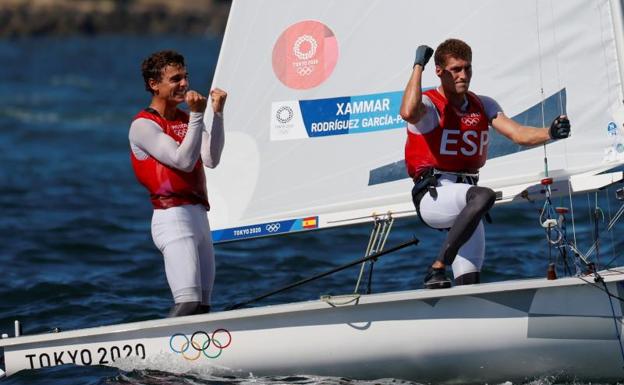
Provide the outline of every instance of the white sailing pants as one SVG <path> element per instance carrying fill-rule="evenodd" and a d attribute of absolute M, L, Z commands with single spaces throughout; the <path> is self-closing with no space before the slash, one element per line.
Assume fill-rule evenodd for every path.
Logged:
<path fill-rule="evenodd" d="M 201 205 L 185 205 L 166 209 L 155 209 L 152 218 L 152 233 L 153 241 L 164 257 L 166 275 L 175 303 L 190 302 L 200 302 L 205 305 L 210 305 L 212 291 L 215 275 L 215 263 L 213 243 L 205 208 Z"/>
<path fill-rule="evenodd" d="M 449 228 L 453 225 L 459 214 L 466 205 L 466 196 L 468 189 L 473 186 L 469 184 L 455 182 L 456 177 L 452 175 L 444 175 L 439 179 L 437 188 L 438 198 L 434 200 L 429 193 L 425 194 L 420 203 L 420 211 L 422 218 L 429 226 L 442 229 Z M 480 271 L 483 263 L 485 250 L 485 238 L 483 221 L 481 221 L 470 238 L 465 244 L 461 246 L 455 259 L 452 265 L 453 274 L 455 278 L 468 273 Z"/>

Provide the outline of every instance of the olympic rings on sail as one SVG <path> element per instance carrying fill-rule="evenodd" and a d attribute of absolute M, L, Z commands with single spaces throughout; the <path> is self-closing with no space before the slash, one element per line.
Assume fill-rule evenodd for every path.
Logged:
<path fill-rule="evenodd" d="M 223 350 L 229 347 L 232 341 L 232 337 L 229 331 L 221 328 L 214 331 L 211 335 L 204 331 L 195 331 L 190 338 L 185 334 L 181 333 L 173 334 L 170 338 L 169 344 L 172 351 L 178 354 L 181 354 L 183 358 L 189 361 L 194 361 L 200 358 L 202 354 L 207 358 L 216 359 L 222 354 Z"/>
<path fill-rule="evenodd" d="M 312 74 L 313 70 L 314 69 L 310 66 L 301 66 L 296 70 L 299 76 L 308 76 Z"/>

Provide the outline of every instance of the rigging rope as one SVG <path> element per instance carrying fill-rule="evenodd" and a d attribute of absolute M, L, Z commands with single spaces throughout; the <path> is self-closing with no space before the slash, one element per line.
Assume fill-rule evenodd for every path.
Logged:
<path fill-rule="evenodd" d="M 570 178 L 568 178 L 568 193 L 570 205 L 571 212 L 572 228 L 574 243 L 575 248 L 577 245 L 576 231 L 575 224 L 574 205 L 572 197 L 572 186 Z"/>
<path fill-rule="evenodd" d="M 601 281 L 603 285 L 605 290 L 609 296 L 609 303 L 611 308 L 612 314 L 612 318 L 614 322 L 615 331 L 617 340 L 619 344 L 620 351 L 623 362 L 624 362 L 624 347 L 621 338 L 620 331 L 619 331 L 617 318 L 613 304 L 612 300 L 612 296 L 605 282 L 601 278 Z"/>
<path fill-rule="evenodd" d="M 604 214 L 596 199 L 595 208 L 592 212 L 592 207 L 589 195 L 587 193 L 588 214 L 590 222 L 594 225 L 589 227 L 595 231 L 590 231 L 592 243 L 589 249 L 584 253 L 579 250 L 575 239 L 573 243 L 567 242 L 564 226 L 559 225 L 562 230 L 563 234 L 562 244 L 566 245 L 576 255 L 575 264 L 581 262 L 587 266 L 593 263 L 588 260 L 594 253 L 599 251 L 598 248 L 600 242 L 601 236 L 606 232 L 610 233 L 611 239 L 612 259 L 601 267 L 601 269 L 608 269 L 611 264 L 622 255 L 616 253 L 616 245 L 612 231 L 616 223 L 621 219 L 624 214 L 624 204 L 621 205 L 614 215 L 611 215 L 611 209 L 609 197 L 609 189 L 605 189 L 605 197 L 607 200 L 609 215 L 609 220 L 607 224 L 601 228 L 597 225 L 601 216 L 604 222 Z M 595 258 L 597 263 L 599 262 L 598 252 Z M 572 198 L 569 194 L 570 201 L 572 202 Z M 577 275 L 579 277 L 577 265 Z"/>
<path fill-rule="evenodd" d="M 538 54 L 538 58 L 539 80 L 541 100 L 541 107 L 542 127 L 546 127 L 545 118 L 545 97 L 543 83 L 542 53 L 542 45 L 540 33 L 540 25 L 538 5 L 539 0 L 535 0 L 536 22 L 537 42 Z M 544 158 L 544 170 L 545 176 L 547 179 L 549 175 L 547 155 L 546 143 L 543 144 Z"/>
<path fill-rule="evenodd" d="M 596 256 L 596 260 L 597 266 L 600 266 L 600 241 L 599 224 L 599 220 L 601 216 L 604 222 L 604 214 L 602 210 L 598 204 L 598 193 L 596 190 L 595 194 L 594 223 L 595 244 Z"/>
<path fill-rule="evenodd" d="M 559 62 L 559 49 L 557 49 L 559 45 L 556 32 L 557 28 L 552 28 L 553 44 L 556 49 L 554 51 L 555 55 L 555 59 L 557 79 L 558 90 L 559 108 L 559 115 L 567 114 L 566 108 L 563 103 L 563 94 L 562 92 L 564 88 L 562 82 L 561 72 Z M 565 167 L 568 168 L 567 147 L 567 141 L 563 142 L 564 151 L 563 151 Z M 555 14 L 554 10 L 553 3 L 552 1 L 550 2 L 551 16 L 553 25 L 556 25 L 555 19 Z"/>
<path fill-rule="evenodd" d="M 546 195 L 544 205 L 540 214 L 540 224 L 545 229 L 549 258 L 549 262 L 552 263 L 552 257 L 551 248 L 556 245 L 566 264 L 564 245 L 562 245 L 562 240 L 564 235 L 558 224 L 551 199 L 552 195 L 551 185 L 553 181 L 549 176 L 549 172 L 547 146 L 545 141 L 543 145 L 544 161 L 544 178 L 542 181 Z M 541 110 L 542 127 L 546 127 L 545 97 L 543 75 L 542 50 L 542 41 L 540 31 L 540 23 L 539 0 L 535 0 L 536 27 L 538 58 L 539 81 L 541 100 L 540 106 Z M 558 56 L 555 59 L 557 80 L 559 85 L 559 115 L 564 115 L 564 109 L 561 91 L 561 79 Z M 556 48 L 557 42 L 555 30 L 553 27 L 553 41 Z M 551 15 L 554 20 L 554 11 L 551 4 Z M 557 55 L 556 49 L 555 54 Z"/>
<path fill-rule="evenodd" d="M 621 218 L 624 213 L 624 203 L 612 217 L 609 213 L 610 220 L 606 226 L 599 233 L 605 232 L 610 232 L 613 238 L 613 234 L 611 231 L 615 225 Z M 598 243 L 594 234 L 593 234 L 593 242 L 591 246 L 584 255 L 588 257 L 592 255 L 596 249 Z M 612 240 L 612 246 L 613 258 L 604 267 L 608 267 L 613 261 L 619 257 L 619 255 L 615 255 L 615 245 Z M 594 219 L 591 215 L 591 207 L 588 208 L 590 215 L 590 219 Z M 606 190 L 608 194 L 609 189 L 606 189 Z M 590 204 L 588 198 L 588 206 Z M 609 212 L 610 210 L 610 202 L 609 204 Z M 607 198 L 607 202 L 609 202 L 608 197 Z"/>
<path fill-rule="evenodd" d="M 624 346 L 622 342 L 620 331 L 618 325 L 617 316 L 613 305 L 612 298 L 624 303 L 624 299 L 618 296 L 611 293 L 606 283 L 602 277 L 596 272 L 594 272 L 594 282 L 590 282 L 582 277 L 578 277 L 578 278 L 596 288 L 605 292 L 608 297 L 614 323 L 616 338 L 617 339 L 622 360 L 624 363 Z M 603 288 L 596 284 L 598 282 L 602 283 Z"/>
<path fill-rule="evenodd" d="M 605 189 L 605 195 L 607 203 L 607 207 L 609 218 L 609 222 L 607 225 L 607 230 L 610 230 L 610 226 L 613 220 L 613 218 L 611 214 L 611 208 L 610 201 L 608 195 L 608 189 Z M 612 231 L 609 231 L 610 236 L 611 244 L 612 257 L 615 258 L 615 243 L 614 236 Z"/>
<path fill-rule="evenodd" d="M 224 310 L 232 310 L 240 308 L 252 303 L 268 297 L 302 285 L 329 275 L 369 260 L 376 259 L 380 257 L 391 253 L 412 245 L 417 245 L 420 241 L 414 237 L 411 240 L 363 258 L 353 261 L 330 270 L 296 282 L 283 287 L 261 295 L 246 301 L 231 305 L 225 308 Z"/>

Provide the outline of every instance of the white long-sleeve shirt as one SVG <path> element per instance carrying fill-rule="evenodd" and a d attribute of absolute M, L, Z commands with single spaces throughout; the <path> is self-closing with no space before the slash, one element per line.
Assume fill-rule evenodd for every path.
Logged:
<path fill-rule="evenodd" d="M 224 144 L 224 126 L 222 113 L 214 113 L 211 129 L 207 130 L 203 121 L 204 113 L 190 112 L 187 132 L 181 143 L 177 143 L 172 137 L 164 133 L 159 125 L 150 119 L 140 118 L 133 121 L 129 131 L 129 138 L 131 149 L 138 159 L 145 159 L 148 155 L 153 157 L 160 162 L 170 167 L 187 172 L 192 170 L 200 156 L 204 165 L 210 168 L 216 167 L 219 163 Z"/>

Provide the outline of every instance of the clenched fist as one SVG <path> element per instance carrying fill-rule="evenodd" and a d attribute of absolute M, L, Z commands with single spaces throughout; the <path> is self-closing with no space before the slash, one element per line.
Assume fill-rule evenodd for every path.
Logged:
<path fill-rule="evenodd" d="M 555 140 L 560 139 L 564 139 L 569 137 L 571 127 L 570 122 L 566 115 L 561 115 L 553 120 L 549 130 L 550 137 Z"/>
<path fill-rule="evenodd" d="M 226 92 L 218 88 L 216 88 L 212 90 L 211 89 L 210 94 L 212 107 L 214 112 L 217 113 L 223 112 L 224 107 L 227 96 Z"/>
<path fill-rule="evenodd" d="M 207 98 L 195 91 L 189 90 L 185 96 L 185 100 L 191 112 L 199 112 L 203 113 L 205 111 L 207 104 Z"/>
<path fill-rule="evenodd" d="M 419 65 L 424 69 L 425 65 L 426 65 L 433 54 L 434 50 L 430 47 L 426 45 L 421 45 L 416 49 L 415 58 L 413 66 Z"/>

